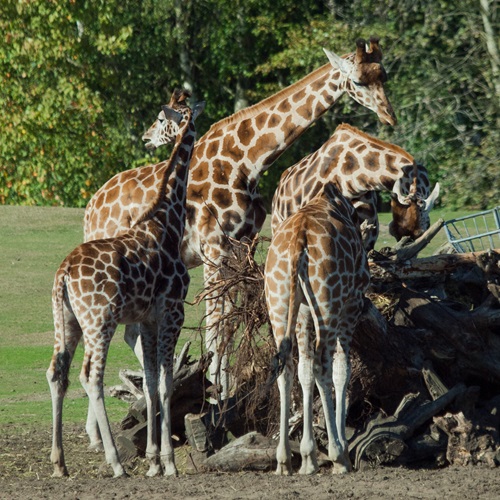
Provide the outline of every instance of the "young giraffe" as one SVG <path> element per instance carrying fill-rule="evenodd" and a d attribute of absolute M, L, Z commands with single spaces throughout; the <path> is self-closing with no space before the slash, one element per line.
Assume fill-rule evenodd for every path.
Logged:
<path fill-rule="evenodd" d="M 56 273 L 52 297 L 55 329 L 54 351 L 47 375 L 52 397 L 53 411 L 53 441 L 51 459 L 54 465 L 54 476 L 68 475 L 62 445 L 62 403 L 68 384 L 68 372 L 77 345 L 82 336 L 84 341 L 84 357 L 80 380 L 89 397 L 89 405 L 97 421 L 102 438 L 107 462 L 112 466 L 115 477 L 125 475 L 112 436 L 104 405 L 103 382 L 104 371 L 109 345 L 117 325 L 141 322 L 140 335 L 144 353 L 145 382 L 144 391 L 147 404 L 148 431 L 146 455 L 150 460 L 148 475 L 158 475 L 162 469 L 165 475 L 177 474 L 171 438 L 170 403 L 172 391 L 174 349 L 184 318 L 184 302 L 189 282 L 189 275 L 180 255 L 186 212 L 185 204 L 188 168 L 195 140 L 194 118 L 203 110 L 204 102 L 194 106 L 193 111 L 185 105 L 177 103 L 176 110 L 164 106 L 163 111 L 167 119 L 176 121 L 178 133 L 171 159 L 158 165 L 162 181 L 155 199 L 131 229 L 120 236 L 83 243 L 67 256 Z M 156 396 L 159 390 L 161 420 L 161 450 L 159 454 L 156 436 Z M 173 101 L 183 94 L 175 92 Z"/>
<path fill-rule="evenodd" d="M 350 373 L 349 351 L 352 334 L 363 308 L 365 292 L 369 283 L 369 272 L 354 206 L 329 182 L 316 197 L 275 228 L 265 264 L 265 294 L 272 328 L 278 350 L 278 382 L 281 406 L 280 417 L 280 436 L 276 454 L 277 462 L 277 474 L 292 474 L 288 432 L 291 387 L 293 378 L 292 344 L 297 343 L 299 357 L 298 374 L 303 394 L 303 435 L 300 446 L 302 460 L 300 474 L 314 474 L 318 469 L 313 431 L 312 410 L 314 382 L 318 387 L 325 416 L 329 443 L 328 455 L 334 464 L 334 472 L 343 473 L 352 469 L 348 454 L 345 430 L 346 394 Z M 336 412 L 334 408 L 332 394 L 332 381 L 335 388 Z"/>
<path fill-rule="evenodd" d="M 314 71 L 299 81 L 274 95 L 215 124 L 195 145 L 188 183 L 186 228 L 182 248 L 183 260 L 189 268 L 203 264 L 206 284 L 218 281 L 220 264 L 230 251 L 230 237 L 239 240 L 245 237 L 252 238 L 261 228 L 266 216 L 265 206 L 258 191 L 259 178 L 269 167 L 306 129 L 329 109 L 346 93 L 354 100 L 377 113 L 381 122 L 394 125 L 396 120 L 392 107 L 385 94 L 384 85 L 387 78 L 385 70 L 381 63 L 382 55 L 378 39 L 373 37 L 367 50 L 365 40 L 357 40 L 356 52 L 341 57 L 325 49 L 329 63 Z M 87 206 L 85 214 L 85 240 L 117 235 L 129 228 L 159 187 L 154 166 L 147 166 L 120 173 L 99 189 Z M 209 379 L 222 387 L 222 398 L 226 398 L 229 392 L 228 363 L 225 353 L 219 351 L 218 346 L 226 344 L 218 337 L 215 325 L 223 307 L 230 307 L 222 299 L 214 298 L 207 299 L 206 349 L 214 352 L 209 372 Z M 127 341 L 137 352 L 136 331 L 130 329 Z"/>
<path fill-rule="evenodd" d="M 359 210 L 361 219 L 368 217 L 373 229 L 364 233 L 364 245 L 367 250 L 372 249 L 378 236 L 378 223 L 375 198 L 372 192 L 384 190 L 392 192 L 397 201 L 393 202 L 393 221 L 390 225 L 390 233 L 399 240 L 404 236 L 419 237 L 430 225 L 429 213 L 439 193 L 439 184 L 437 183 L 432 194 L 426 168 L 415 163 L 414 157 L 400 147 L 375 138 L 347 124 L 341 124 L 320 148 L 283 172 L 272 201 L 272 229 L 312 199 L 328 181 L 334 183 L 345 197 L 351 200 Z"/>
<path fill-rule="evenodd" d="M 190 97 L 190 93 L 183 89 L 177 89 L 172 95 L 168 104 L 162 108 L 155 123 L 143 136 L 146 149 L 153 150 L 162 145 L 169 144 L 175 140 L 179 133 L 179 125 L 176 120 L 170 119 L 170 108 L 181 114 L 186 111 L 186 100 Z M 89 448 L 96 451 L 103 451 L 103 445 L 96 417 L 89 404 L 86 426 L 86 430 L 90 440 Z M 140 335 L 139 325 L 126 325 L 124 338 L 133 349 L 142 367 L 144 368 L 142 344 L 139 339 Z M 135 217 L 129 222 L 132 226 L 138 219 L 140 211 L 146 210 L 145 206 L 153 204 L 158 193 L 156 190 L 151 190 L 145 204 L 134 205 L 132 197 L 128 200 L 129 210 L 134 211 Z M 101 215 L 108 217 L 108 237 L 113 237 L 124 234 L 127 230 L 119 230 L 113 226 L 112 207 L 105 203 L 101 208 Z M 162 174 L 165 163 L 155 164 L 155 169 L 149 175 L 142 179 L 143 187 L 150 187 L 153 183 L 156 187 L 158 178 Z M 110 191 L 114 189 L 117 175 L 107 182 Z M 94 239 L 104 239 L 104 235 L 98 236 L 93 237 L 85 237 L 85 241 L 90 241 Z M 167 117 L 164 113 L 169 113 Z"/>

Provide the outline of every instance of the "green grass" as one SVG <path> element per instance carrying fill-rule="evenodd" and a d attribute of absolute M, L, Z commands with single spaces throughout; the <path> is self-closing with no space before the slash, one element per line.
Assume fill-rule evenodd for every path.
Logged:
<path fill-rule="evenodd" d="M 51 422 L 51 402 L 45 375 L 51 357 L 53 342 L 53 330 L 51 306 L 51 291 L 54 274 L 64 257 L 82 241 L 83 209 L 34 207 L 0 206 L 0 424 L 11 423 L 18 425 L 47 424 Z M 85 422 L 87 401 L 78 379 L 83 350 L 79 347 L 74 359 L 70 376 L 71 385 L 65 402 L 64 421 Z M 111 346 L 105 379 L 106 386 L 119 384 L 118 372 L 122 368 L 139 368 L 137 360 L 123 340 L 123 328 L 119 327 Z M 201 350 L 202 340 L 195 330 L 203 317 L 205 307 L 201 306 L 186 306 L 186 319 L 178 349 L 188 340 L 192 341 L 191 355 L 196 357 Z M 128 405 L 114 398 L 107 398 L 106 403 L 111 421 L 120 421 L 126 413 Z M 187 301 L 192 302 L 195 294 L 203 288 L 203 276 L 201 267 L 191 271 L 191 285 Z M 390 220 L 390 214 L 381 214 L 382 225 L 378 248 L 395 244 L 385 226 Z M 441 217 L 449 219 L 464 215 L 468 212 L 452 212 L 442 209 L 432 213 L 432 222 Z M 425 256 L 446 241 L 443 230 L 432 243 L 431 249 L 421 253 Z M 269 217 L 261 233 L 270 236 Z"/>

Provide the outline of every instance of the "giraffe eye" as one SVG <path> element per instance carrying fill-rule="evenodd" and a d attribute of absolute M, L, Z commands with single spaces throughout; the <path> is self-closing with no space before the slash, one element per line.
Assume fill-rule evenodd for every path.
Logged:
<path fill-rule="evenodd" d="M 363 87 L 367 87 L 368 85 L 362 82 L 352 80 L 352 81 L 356 86 Z"/>

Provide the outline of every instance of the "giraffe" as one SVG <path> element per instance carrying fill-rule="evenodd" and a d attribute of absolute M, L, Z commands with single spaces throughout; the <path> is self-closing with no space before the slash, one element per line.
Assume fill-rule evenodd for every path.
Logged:
<path fill-rule="evenodd" d="M 315 442 L 313 436 L 312 409 L 314 382 L 318 388 L 325 416 L 328 436 L 328 456 L 334 465 L 334 473 L 344 473 L 352 470 L 348 454 L 345 430 L 346 393 L 350 375 L 349 353 L 351 337 L 364 305 L 364 295 L 369 283 L 369 270 L 360 235 L 357 216 L 353 206 L 332 183 L 327 183 L 315 197 L 275 228 L 265 264 L 265 295 L 274 337 L 278 348 L 276 373 L 280 395 L 280 433 L 276 454 L 278 475 L 292 474 L 288 429 L 291 387 L 293 378 L 292 343 L 298 347 L 298 375 L 303 395 L 303 435 L 300 445 L 302 462 L 299 474 L 312 474 L 318 471 Z M 335 388 L 336 412 L 333 405 L 332 381 Z"/>
<path fill-rule="evenodd" d="M 430 226 L 429 212 L 432 208 L 439 194 L 439 182 L 431 193 L 427 170 L 423 166 L 416 163 L 413 156 L 400 147 L 378 139 L 347 124 L 340 124 L 330 138 L 317 150 L 283 172 L 273 198 L 271 226 L 273 230 L 281 222 L 313 198 L 327 182 L 333 182 L 345 197 L 352 200 L 359 213 L 360 218 L 365 220 L 363 230 L 368 223 L 372 225 L 371 229 L 363 232 L 365 250 L 373 249 L 378 233 L 378 224 L 375 191 L 390 191 L 392 199 L 393 220 L 390 225 L 390 233 L 399 240 L 404 236 L 418 237 Z"/>
<path fill-rule="evenodd" d="M 261 228 L 266 216 L 265 206 L 258 190 L 259 179 L 275 160 L 313 123 L 337 102 L 345 93 L 362 105 L 374 111 L 382 123 L 394 125 L 397 119 L 383 87 L 388 77 L 381 62 L 382 54 L 378 38 L 372 36 L 369 47 L 364 40 L 358 39 L 355 52 L 342 57 L 324 48 L 329 62 L 290 86 L 256 104 L 214 124 L 196 143 L 191 164 L 188 183 L 186 227 L 182 247 L 183 260 L 190 269 L 203 264 L 205 281 L 208 285 L 219 280 L 220 265 L 230 251 L 230 239 L 252 238 Z M 88 204 L 85 214 L 85 240 L 112 236 L 127 230 L 158 189 L 155 165 L 150 165 L 120 173 L 98 190 Z M 215 352 L 207 376 L 221 391 L 221 399 L 227 398 L 230 392 L 227 353 L 219 352 L 225 343 L 218 335 L 216 324 L 223 307 L 230 307 L 223 299 L 209 296 L 206 302 L 207 317 L 205 342 L 207 350 Z M 137 354 L 140 349 L 137 342 L 137 329 L 129 329 L 127 341 Z"/>
<path fill-rule="evenodd" d="M 189 275 L 180 255 L 186 212 L 185 206 L 188 168 L 195 141 L 194 120 L 204 107 L 204 103 L 199 103 L 191 108 L 178 104 L 175 110 L 164 105 L 163 112 L 167 120 L 176 120 L 177 137 L 170 159 L 157 165 L 163 180 L 156 197 L 144 213 L 129 230 L 117 237 L 90 241 L 81 244 L 68 255 L 56 272 L 52 296 L 55 331 L 54 351 L 47 375 L 53 404 L 53 439 L 51 459 L 56 477 L 68 475 L 62 444 L 62 403 L 68 384 L 68 373 L 77 344 L 82 337 L 84 342 L 84 357 L 80 380 L 89 397 L 89 406 L 97 421 L 107 460 L 117 477 L 126 475 L 118 456 L 105 410 L 103 388 L 103 377 L 109 345 L 118 324 L 141 323 L 140 336 L 144 354 L 143 358 L 145 375 L 144 391 L 147 407 L 147 443 L 146 456 L 150 461 L 149 475 L 177 475 L 171 437 L 170 404 L 173 379 L 173 358 L 175 346 L 184 318 L 184 302 L 189 282 Z M 161 426 L 161 450 L 158 449 L 156 434 L 156 396 L 159 391 Z M 175 92 L 171 102 L 183 96 L 182 92 Z"/>

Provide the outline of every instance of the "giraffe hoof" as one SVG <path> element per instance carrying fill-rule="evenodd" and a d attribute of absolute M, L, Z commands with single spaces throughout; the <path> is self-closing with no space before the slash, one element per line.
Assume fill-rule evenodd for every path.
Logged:
<path fill-rule="evenodd" d="M 275 474 L 279 476 L 291 476 L 292 474 L 292 467 L 285 464 L 278 464 Z"/>
<path fill-rule="evenodd" d="M 103 452 L 104 450 L 103 444 L 101 440 L 100 442 L 89 443 L 88 448 L 89 451 L 98 452 Z"/>
<path fill-rule="evenodd" d="M 161 468 L 159 464 L 152 464 L 146 474 L 147 477 L 155 477 L 160 475 L 161 473 Z"/>
<path fill-rule="evenodd" d="M 56 478 L 67 477 L 70 475 L 69 474 L 66 467 L 64 467 L 54 466 L 54 471 L 51 477 Z"/>
<path fill-rule="evenodd" d="M 128 478 L 129 476 L 130 475 L 126 473 L 124 469 L 122 472 L 119 472 L 115 473 L 113 477 L 116 478 Z"/>
<path fill-rule="evenodd" d="M 352 467 L 344 464 L 334 463 L 333 465 L 332 474 L 339 475 L 346 474 L 352 471 Z"/>

